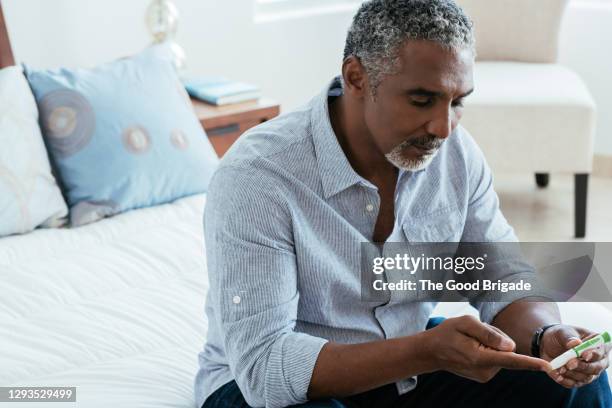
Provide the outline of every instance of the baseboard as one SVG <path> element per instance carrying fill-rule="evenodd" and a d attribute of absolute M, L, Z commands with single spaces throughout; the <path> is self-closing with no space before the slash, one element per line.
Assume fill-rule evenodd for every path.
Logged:
<path fill-rule="evenodd" d="M 593 165 L 593 171 L 592 175 L 596 177 L 608 177 L 612 178 L 612 155 L 595 155 Z"/>

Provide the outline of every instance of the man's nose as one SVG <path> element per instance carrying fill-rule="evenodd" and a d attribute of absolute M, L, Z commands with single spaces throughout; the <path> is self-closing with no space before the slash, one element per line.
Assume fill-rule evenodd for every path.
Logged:
<path fill-rule="evenodd" d="M 451 109 L 441 109 L 432 120 L 428 123 L 427 128 L 428 133 L 442 139 L 448 138 L 452 132 L 453 126 L 453 113 Z"/>

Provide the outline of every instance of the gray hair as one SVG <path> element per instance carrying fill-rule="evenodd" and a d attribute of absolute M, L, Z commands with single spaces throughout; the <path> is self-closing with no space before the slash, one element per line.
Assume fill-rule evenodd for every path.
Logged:
<path fill-rule="evenodd" d="M 347 36 L 343 59 L 353 56 L 357 57 L 365 69 L 369 79 L 373 96 L 384 77 L 398 72 L 400 68 L 399 57 L 399 49 L 406 40 L 427 40 L 436 42 L 445 47 L 458 49 L 469 48 L 475 53 L 475 42 L 472 21 L 453 0 L 370 0 L 364 2 L 355 15 Z"/>

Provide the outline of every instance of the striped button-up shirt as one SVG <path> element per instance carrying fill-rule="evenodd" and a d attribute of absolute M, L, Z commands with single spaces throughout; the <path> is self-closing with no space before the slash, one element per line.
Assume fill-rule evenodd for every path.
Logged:
<path fill-rule="evenodd" d="M 250 406 L 282 407 L 307 401 L 307 391 L 318 354 L 326 342 L 359 343 L 410 335 L 423 331 L 435 303 L 388 299 L 380 302 L 361 302 L 360 243 L 371 241 L 381 202 L 377 188 L 352 168 L 336 138 L 329 117 L 328 100 L 342 92 L 341 83 L 337 77 L 323 92 L 304 107 L 254 128 L 238 140 L 222 160 L 210 184 L 204 218 L 209 287 L 205 309 L 209 326 L 207 342 L 199 355 L 200 369 L 195 380 L 195 397 L 199 407 L 212 392 L 234 379 Z M 515 234 L 500 211 L 498 198 L 493 188 L 492 175 L 480 149 L 465 130 L 459 126 L 445 142 L 430 165 L 420 172 L 400 171 L 395 193 L 395 226 L 387 242 L 465 242 L 517 241 Z M 482 321 L 490 322 L 507 303 L 497 302 L 474 302 Z M 415 387 L 417 378 L 411 377 L 396 383 L 398 392 L 402 395 Z"/>

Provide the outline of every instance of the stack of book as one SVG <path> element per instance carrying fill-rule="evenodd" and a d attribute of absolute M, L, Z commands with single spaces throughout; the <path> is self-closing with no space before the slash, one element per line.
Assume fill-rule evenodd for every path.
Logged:
<path fill-rule="evenodd" d="M 183 79 L 183 83 L 189 95 L 193 97 L 214 105 L 223 105 L 260 99 L 261 93 L 259 86 L 241 82 L 233 81 L 223 77 L 203 77 L 197 78 Z"/>

